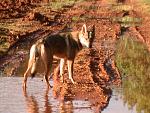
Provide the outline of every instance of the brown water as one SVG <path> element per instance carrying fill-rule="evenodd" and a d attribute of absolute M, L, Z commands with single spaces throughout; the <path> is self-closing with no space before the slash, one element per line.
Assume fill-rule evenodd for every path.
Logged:
<path fill-rule="evenodd" d="M 21 77 L 1 77 L 0 80 L 0 113 L 59 113 L 57 112 L 62 113 L 92 113 L 94 112 L 89 102 L 88 101 L 78 100 L 68 101 L 64 101 L 57 99 L 53 97 L 53 91 L 52 89 L 48 90 L 46 89 L 45 85 L 46 84 L 41 81 L 41 78 L 29 79 L 28 83 L 29 85 L 27 91 L 23 91 L 22 88 L 22 82 L 23 78 Z M 51 84 L 53 84 L 52 81 Z"/>
<path fill-rule="evenodd" d="M 23 77 L 18 77 L 14 76 L 10 77 L 4 77 L 5 76 L 3 72 L 1 72 L 1 73 L 3 77 L 1 77 L 0 78 L 0 113 L 79 113 L 95 113 L 95 109 L 92 104 L 91 102 L 86 99 L 86 95 L 79 99 L 74 98 L 74 100 L 67 101 L 70 99 L 65 98 L 68 100 L 63 101 L 58 98 L 55 98 L 55 93 L 53 89 L 53 88 L 48 91 L 47 91 L 45 82 L 41 81 L 42 77 L 41 78 L 37 78 L 37 77 L 33 79 L 28 78 L 28 84 L 27 90 L 25 93 L 22 89 L 22 85 Z M 119 98 L 122 93 L 123 89 L 119 89 L 119 93 L 118 94 L 118 89 L 114 89 L 111 97 L 109 102 L 108 107 L 106 107 L 102 113 L 136 113 L 134 109 L 134 112 L 129 112 L 132 111 L 128 109 L 127 105 L 124 105 L 124 101 L 123 98 Z M 24 70 L 23 67 L 19 67 L 17 73 L 15 73 L 21 76 L 22 70 Z M 49 81 L 51 85 L 54 86 L 53 81 Z M 13 65 L 12 65 L 11 65 L 7 67 L 12 69 Z M 125 112 L 119 112 L 121 111 L 127 111 Z M 79 89 L 82 90 L 82 87 Z M 91 96 L 93 95 L 90 92 Z M 87 94 L 89 93 L 88 91 Z M 94 91 L 93 94 L 94 96 Z"/>
<path fill-rule="evenodd" d="M 53 89 L 47 90 L 45 86 L 45 83 L 41 81 L 41 78 L 37 78 L 31 79 L 28 80 L 28 87 L 26 92 L 22 90 L 22 82 L 23 78 L 21 77 L 1 77 L 0 80 L 0 113 L 95 113 L 95 110 L 89 101 L 83 100 L 85 99 L 79 100 L 68 100 L 63 101 L 54 97 L 53 94 Z M 108 106 L 100 113 L 137 113 L 135 107 L 129 109 L 128 105 L 124 103 L 122 93 L 121 93 L 123 89 L 121 88 L 113 88 L 113 93 Z M 52 85 L 53 83 L 54 82 L 50 81 Z"/>

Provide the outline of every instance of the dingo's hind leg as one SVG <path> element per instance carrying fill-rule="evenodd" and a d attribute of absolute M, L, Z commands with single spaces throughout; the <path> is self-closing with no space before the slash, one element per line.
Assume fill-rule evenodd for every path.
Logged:
<path fill-rule="evenodd" d="M 29 72 L 31 69 L 34 62 L 35 57 L 35 53 L 36 49 L 35 51 L 36 47 L 37 46 L 33 45 L 30 50 L 30 55 L 28 63 L 28 66 L 26 72 L 25 71 L 24 76 L 23 87 L 26 88 L 26 84 L 28 76 L 29 76 Z"/>
<path fill-rule="evenodd" d="M 48 51 L 47 53 L 46 50 L 44 46 L 45 45 L 41 45 L 41 57 L 45 67 L 45 73 L 44 78 L 47 84 L 48 88 L 50 88 L 51 87 L 49 81 L 49 76 L 51 73 L 52 68 L 52 64 L 53 56 L 52 55 L 48 57 L 49 53 L 48 55 Z"/>

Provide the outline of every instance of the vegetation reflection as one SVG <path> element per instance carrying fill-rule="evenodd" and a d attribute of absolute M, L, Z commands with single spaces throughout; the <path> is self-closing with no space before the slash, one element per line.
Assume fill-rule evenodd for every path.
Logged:
<path fill-rule="evenodd" d="M 136 108 L 137 113 L 150 113 L 150 98 L 149 100 L 150 94 L 150 71 L 150 54 L 146 46 L 139 42 L 131 38 L 130 38 L 125 37 L 121 38 L 117 44 L 116 56 L 115 57 L 117 66 L 119 69 L 122 75 L 123 81 L 123 99 L 130 109 Z"/>

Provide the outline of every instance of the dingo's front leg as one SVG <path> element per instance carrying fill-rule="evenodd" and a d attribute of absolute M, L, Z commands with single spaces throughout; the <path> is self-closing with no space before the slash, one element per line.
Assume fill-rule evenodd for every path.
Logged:
<path fill-rule="evenodd" d="M 64 77 L 63 76 L 64 70 L 64 66 L 66 62 L 64 59 L 60 59 L 60 81 L 63 82 L 64 82 Z"/>
<path fill-rule="evenodd" d="M 26 89 L 27 78 L 28 76 L 26 72 L 24 75 L 23 85 L 22 83 L 23 90 L 24 89 Z"/>
<path fill-rule="evenodd" d="M 74 85 L 75 83 L 72 77 L 73 75 L 73 65 L 74 61 L 70 60 L 68 60 L 67 63 L 68 68 L 69 78 Z"/>

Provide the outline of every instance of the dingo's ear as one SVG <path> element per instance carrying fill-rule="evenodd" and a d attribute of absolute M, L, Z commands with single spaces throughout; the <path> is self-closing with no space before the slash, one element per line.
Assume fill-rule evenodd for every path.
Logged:
<path fill-rule="evenodd" d="M 86 33 L 87 31 L 87 30 L 85 23 L 82 27 L 81 31 L 82 33 Z"/>

